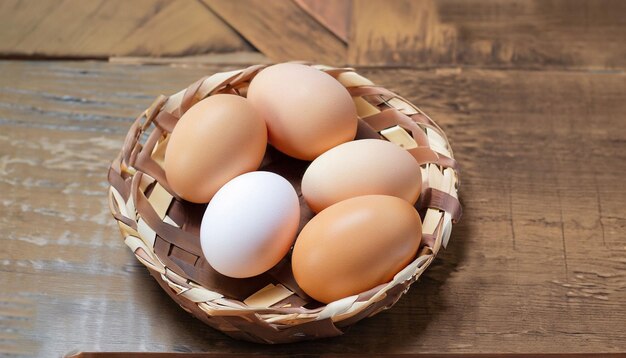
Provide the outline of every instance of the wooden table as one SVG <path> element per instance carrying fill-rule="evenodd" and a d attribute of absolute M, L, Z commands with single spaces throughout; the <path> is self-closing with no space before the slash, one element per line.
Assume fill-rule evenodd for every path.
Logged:
<path fill-rule="evenodd" d="M 461 199 L 465 216 L 454 229 L 450 245 L 394 308 L 356 325 L 343 337 L 293 345 L 265 346 L 233 340 L 195 320 L 171 301 L 124 245 L 107 206 L 107 166 L 118 151 L 131 120 L 161 93 L 172 93 L 204 75 L 232 67 L 213 65 L 205 67 L 137 66 L 99 62 L 34 62 L 6 61 L 0 62 L 0 271 L 0 354 L 55 356 L 73 351 L 154 351 L 288 354 L 292 353 L 531 352 L 626 352 L 626 76 L 623 71 L 491 70 L 465 69 L 362 69 L 362 74 L 410 99 L 432 116 L 447 131 L 462 169 Z"/>

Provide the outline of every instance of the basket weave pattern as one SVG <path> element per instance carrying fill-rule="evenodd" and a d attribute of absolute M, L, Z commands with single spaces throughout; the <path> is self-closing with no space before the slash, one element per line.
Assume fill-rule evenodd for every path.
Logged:
<path fill-rule="evenodd" d="M 432 262 L 440 248 L 447 246 L 453 223 L 460 219 L 461 209 L 457 196 L 459 182 L 458 167 L 445 134 L 437 124 L 418 108 L 393 92 L 378 86 L 349 68 L 335 68 L 317 65 L 312 66 L 334 77 L 348 89 L 355 103 L 360 120 L 357 138 L 381 138 L 395 142 L 409 151 L 422 166 L 423 189 L 416 207 L 423 219 L 422 245 L 416 258 L 389 282 L 357 295 L 345 298 L 326 305 L 315 302 L 298 287 L 293 278 L 288 256 L 267 273 L 248 279 L 233 279 L 220 275 L 211 268 L 203 257 L 199 242 L 199 226 L 205 206 L 189 203 L 177 197 L 168 185 L 163 168 L 163 159 L 169 136 L 181 116 L 193 105 L 205 97 L 219 93 L 245 95 L 250 80 L 266 66 L 258 65 L 243 69 L 206 76 L 173 96 L 161 96 L 132 123 L 119 156 L 112 163 L 108 176 L 110 184 L 109 201 L 111 212 L 117 221 L 126 244 L 165 290 L 181 307 L 209 325 L 235 338 L 264 343 L 280 343 L 340 335 L 351 324 L 391 307 Z M 260 170 L 279 169 L 293 183 L 299 195 L 298 174 L 302 172 L 302 162 L 290 162 L 274 151 L 268 151 Z M 313 216 L 309 210 L 303 220 Z"/>

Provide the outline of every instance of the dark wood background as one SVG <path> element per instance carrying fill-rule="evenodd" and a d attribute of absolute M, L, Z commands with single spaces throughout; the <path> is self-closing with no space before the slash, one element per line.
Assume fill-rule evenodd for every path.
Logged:
<path fill-rule="evenodd" d="M 273 61 L 304 60 L 340 65 L 423 67 L 449 65 L 508 68 L 624 68 L 626 64 L 626 2 L 619 0 L 283 0 L 134 0 L 39 0 L 36 5 L 24 0 L 1 0 L 0 5 L 0 56 L 19 58 L 98 58 L 147 56 L 162 57 L 250 52 Z"/>
<path fill-rule="evenodd" d="M 40 1 L 36 4 L 4 0 L 0 6 L 0 89 L 0 355 L 56 356 L 75 351 L 157 351 L 272 354 L 335 353 L 626 352 L 626 185 L 626 62 L 626 1 L 534 0 L 339 1 L 326 3 L 315 1 L 222 1 Z M 124 245 L 106 204 L 106 169 L 120 147 L 130 122 L 160 94 L 172 94 L 203 75 L 256 63 L 298 58 L 358 66 L 361 73 L 419 105 L 443 127 L 463 168 L 460 195 L 465 214 L 453 231 L 450 245 L 394 308 L 357 324 L 343 337 L 301 344 L 266 346 L 234 341 L 189 316 L 166 296 Z"/>

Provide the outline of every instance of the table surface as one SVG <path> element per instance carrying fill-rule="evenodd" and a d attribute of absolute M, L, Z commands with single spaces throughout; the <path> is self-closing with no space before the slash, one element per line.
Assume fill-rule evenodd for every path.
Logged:
<path fill-rule="evenodd" d="M 394 308 L 355 325 L 342 337 L 298 344 L 267 346 L 233 340 L 195 320 L 170 300 L 122 241 L 107 204 L 107 167 L 121 146 L 130 123 L 158 94 L 175 92 L 203 75 L 232 68 L 221 65 L 190 67 L 126 65 L 103 62 L 44 62 L 2 61 L 0 69 L 0 249 L 0 355 L 53 356 L 74 351 L 192 351 L 279 354 L 301 353 L 522 352 L 626 352 L 626 184 L 626 75 L 621 71 L 551 71 L 456 69 L 362 69 L 360 73 L 397 92 L 427 111 L 446 131 L 462 168 L 460 196 L 465 211 L 462 221 L 454 227 L 450 245 Z"/>

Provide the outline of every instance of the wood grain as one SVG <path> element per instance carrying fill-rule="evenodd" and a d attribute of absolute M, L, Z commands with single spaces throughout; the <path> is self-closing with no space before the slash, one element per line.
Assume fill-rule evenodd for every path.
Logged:
<path fill-rule="evenodd" d="M 352 0 L 293 0 L 299 5 L 308 13 L 323 25 L 345 42 L 347 42 L 350 25 Z"/>
<path fill-rule="evenodd" d="M 172 93 L 204 75 L 233 68 L 217 64 L 201 68 L 125 65 L 97 62 L 26 62 L 0 61 L 0 182 L 0 355 L 56 356 L 73 351 L 153 351 L 284 354 L 438 353 L 524 352 L 529 353 L 626 352 L 626 333 L 622 327 L 626 320 L 625 189 L 621 184 L 626 174 L 626 76 L 623 72 L 537 71 L 461 69 L 422 70 L 366 69 L 360 71 L 376 82 L 403 95 L 431 115 L 447 132 L 462 168 L 461 198 L 465 216 L 453 231 L 450 244 L 408 293 L 390 310 L 358 323 L 346 335 L 333 339 L 293 345 L 265 346 L 235 341 L 193 319 L 167 297 L 123 243 L 106 204 L 106 168 L 119 149 L 130 121 L 160 93 Z"/>
<path fill-rule="evenodd" d="M 285 61 L 302 60 L 341 65 L 346 63 L 346 45 L 342 40 L 313 18 L 293 1 L 284 1 L 240 0 L 236 1 L 202 0 L 216 13 L 236 30 L 261 52 L 272 60 L 280 62 Z"/>
<path fill-rule="evenodd" d="M 505 1 L 483 0 L 466 1 L 460 0 L 335 0 L 331 1 L 311 0 L 266 1 L 256 0 L 225 1 L 221 0 L 63 0 L 40 0 L 35 4 L 22 0 L 0 1 L 0 57 L 106 58 L 120 56 L 185 56 L 218 52 L 253 51 L 252 45 L 273 61 L 300 60 L 323 62 L 334 65 L 350 64 L 373 66 L 431 67 L 437 65 L 452 65 L 489 68 L 626 69 L 626 16 L 626 2 L 619 0 L 527 0 Z"/>
<path fill-rule="evenodd" d="M 349 41 L 349 59 L 351 63 L 363 65 L 396 65 L 421 67 L 433 65 L 452 65 L 530 68 L 620 68 L 626 67 L 626 19 L 622 14 L 626 12 L 626 3 L 618 0 L 533 0 L 511 1 L 478 0 L 474 1 L 452 0 L 424 0 L 420 1 L 402 0 L 354 0 L 351 34 Z"/>
<path fill-rule="evenodd" d="M 0 1 L 0 54 L 7 56 L 82 57 L 139 56 L 175 56 L 199 54 L 211 52 L 224 52 L 250 50 L 249 45 L 234 31 L 198 1 L 174 0 L 137 0 L 133 1 L 117 0 L 40 0 L 35 3 L 19 0 Z"/>

